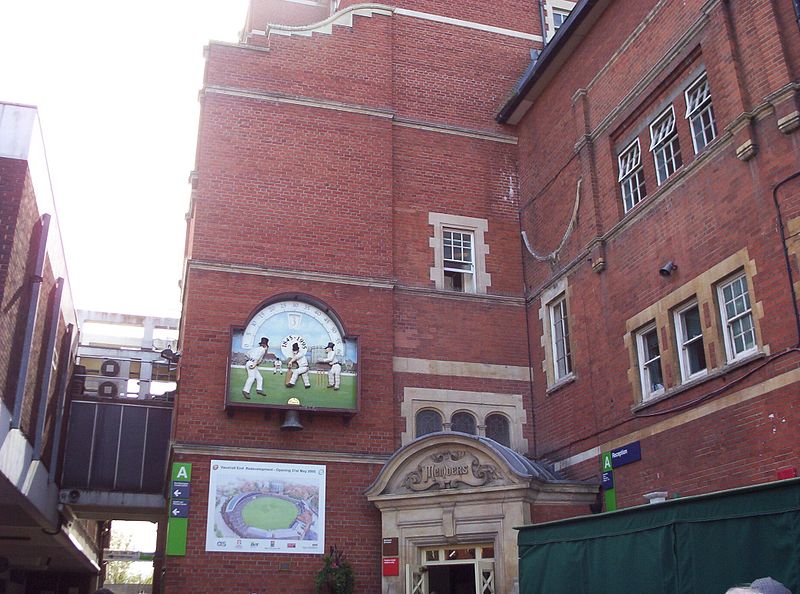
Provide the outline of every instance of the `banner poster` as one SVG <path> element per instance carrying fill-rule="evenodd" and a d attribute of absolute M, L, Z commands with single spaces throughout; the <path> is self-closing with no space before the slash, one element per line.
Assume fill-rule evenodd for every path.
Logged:
<path fill-rule="evenodd" d="M 324 554 L 325 499 L 326 467 L 322 465 L 271 463 L 244 461 L 212 460 L 210 473 L 206 544 L 206 551 L 229 551 L 247 553 L 287 553 Z"/>
<path fill-rule="evenodd" d="M 349 413 L 358 411 L 359 380 L 358 342 L 356 337 L 346 337 L 338 320 L 330 311 L 309 303 L 295 299 L 273 302 L 263 307 L 253 315 L 246 326 L 231 328 L 231 339 L 225 407 L 301 409 Z"/>

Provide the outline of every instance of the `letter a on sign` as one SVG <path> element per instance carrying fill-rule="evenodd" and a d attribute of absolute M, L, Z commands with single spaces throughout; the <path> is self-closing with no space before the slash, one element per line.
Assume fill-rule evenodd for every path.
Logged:
<path fill-rule="evenodd" d="M 180 466 L 177 470 L 176 478 L 179 479 L 189 480 L 189 477 L 186 466 Z"/>
<path fill-rule="evenodd" d="M 602 471 L 604 472 L 612 470 L 612 463 L 611 452 L 606 452 L 602 454 Z"/>

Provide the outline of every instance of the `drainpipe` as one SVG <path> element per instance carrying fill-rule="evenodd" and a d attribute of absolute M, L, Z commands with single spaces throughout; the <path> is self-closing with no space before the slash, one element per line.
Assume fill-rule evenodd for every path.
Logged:
<path fill-rule="evenodd" d="M 795 290 L 793 270 L 786 240 L 786 235 L 780 205 L 778 198 L 778 190 L 785 184 L 794 179 L 800 177 L 800 170 L 782 180 L 773 187 L 772 196 L 777 218 L 778 228 L 784 256 L 793 308 L 797 333 L 797 342 L 794 348 L 800 348 L 800 312 L 798 308 L 797 295 Z M 796 8 L 799 0 L 794 0 Z"/>
<path fill-rule="evenodd" d="M 50 214 L 45 214 L 40 217 L 39 225 L 40 231 L 38 239 L 38 245 L 34 271 L 30 278 L 30 292 L 28 312 L 21 352 L 21 361 L 16 386 L 13 415 L 11 421 L 11 429 L 20 429 L 21 414 L 23 402 L 26 389 L 26 383 L 30 359 L 30 354 L 36 322 L 39 300 L 43 278 L 47 242 L 50 220 Z"/>
<path fill-rule="evenodd" d="M 538 3 L 540 20 L 542 36 L 542 47 L 546 46 L 547 44 L 546 22 L 545 20 L 543 0 L 539 0 Z M 800 0 L 794 0 L 795 3 L 800 2 Z"/>
<path fill-rule="evenodd" d="M 60 319 L 60 313 L 64 282 L 64 278 L 58 278 L 54 287 L 48 315 L 46 333 L 45 358 L 39 400 L 37 423 L 34 444 L 34 459 L 41 459 L 42 447 L 48 400 L 50 392 L 53 360 L 55 355 L 55 347 Z"/>

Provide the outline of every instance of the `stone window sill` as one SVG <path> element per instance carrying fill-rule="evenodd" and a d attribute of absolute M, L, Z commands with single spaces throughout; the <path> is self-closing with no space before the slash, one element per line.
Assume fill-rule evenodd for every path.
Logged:
<path fill-rule="evenodd" d="M 546 391 L 546 395 L 552 394 L 571 384 L 576 381 L 577 377 L 574 373 L 571 373 L 566 376 L 560 379 L 555 383 L 550 386 Z"/>
<path fill-rule="evenodd" d="M 635 413 L 682 393 L 727 374 L 754 361 L 766 358 L 767 352 L 759 351 L 741 359 L 727 364 L 722 367 L 712 371 L 703 376 L 670 388 L 666 390 L 664 394 L 645 402 L 634 405 L 630 410 Z"/>

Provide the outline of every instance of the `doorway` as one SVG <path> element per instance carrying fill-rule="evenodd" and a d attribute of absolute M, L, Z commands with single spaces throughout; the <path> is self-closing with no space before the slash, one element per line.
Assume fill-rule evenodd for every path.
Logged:
<path fill-rule="evenodd" d="M 427 548 L 420 550 L 422 564 L 427 572 L 419 583 L 423 586 L 419 591 L 428 594 L 496 594 L 494 578 L 494 545 L 476 545 L 468 546 Z"/>
<path fill-rule="evenodd" d="M 473 564 L 454 564 L 452 565 L 431 566 L 429 569 L 429 590 L 430 594 L 476 594 L 475 577 L 475 572 Z"/>

